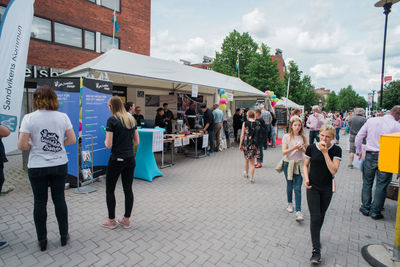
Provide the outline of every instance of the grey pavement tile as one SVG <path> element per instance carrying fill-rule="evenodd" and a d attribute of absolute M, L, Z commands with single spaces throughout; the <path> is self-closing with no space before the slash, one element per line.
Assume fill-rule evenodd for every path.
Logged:
<path fill-rule="evenodd" d="M 302 205 L 305 221 L 300 224 L 295 221 L 295 216 L 286 211 L 286 182 L 282 174 L 277 174 L 273 169 L 281 157 L 280 148 L 266 150 L 263 168 L 255 170 L 256 184 L 248 184 L 241 176 L 243 169 L 243 155 L 235 147 L 203 159 L 191 159 L 176 154 L 176 165 L 162 170 L 164 177 L 157 178 L 151 183 L 140 180 L 134 180 L 135 203 L 133 213 L 133 227 L 129 229 L 118 228 L 114 230 L 100 228 L 99 223 L 107 214 L 105 199 L 105 185 L 103 181 L 93 184 L 99 190 L 88 195 L 73 194 L 73 190 L 66 190 L 66 196 L 69 212 L 70 241 L 66 247 L 60 247 L 58 228 L 54 213 L 54 207 L 49 196 L 48 213 L 48 235 L 49 243 L 47 251 L 41 252 L 37 246 L 35 229 L 32 216 L 33 198 L 26 172 L 21 169 L 21 156 L 11 156 L 5 167 L 6 180 L 5 188 L 14 187 L 10 195 L 1 198 L 0 213 L 0 239 L 8 240 L 10 245 L 0 251 L 0 265 L 11 266 L 99 266 L 292 266 L 308 266 L 312 250 L 309 229 L 309 216 L 304 187 L 302 191 Z M 359 213 L 362 178 L 360 171 L 347 169 L 348 151 L 343 148 L 343 161 L 336 178 L 337 189 L 326 216 L 321 236 L 324 266 L 368 266 L 359 251 L 364 245 L 372 243 L 393 243 L 395 215 L 397 202 L 388 199 L 385 204 L 385 220 L 375 221 Z M 116 211 L 117 216 L 123 214 L 124 196 L 119 182 L 116 189 L 117 206 Z M 347 135 L 340 144 L 345 148 Z"/>

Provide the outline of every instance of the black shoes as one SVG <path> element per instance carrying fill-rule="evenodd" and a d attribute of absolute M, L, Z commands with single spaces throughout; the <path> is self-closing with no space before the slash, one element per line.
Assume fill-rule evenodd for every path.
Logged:
<path fill-rule="evenodd" d="M 45 240 L 39 241 L 39 246 L 41 251 L 45 251 L 47 248 L 47 239 Z"/>
<path fill-rule="evenodd" d="M 310 259 L 310 263 L 315 264 L 320 264 L 321 262 L 321 254 L 319 249 L 313 249 L 312 253 L 312 257 Z"/>
<path fill-rule="evenodd" d="M 369 212 L 366 211 L 361 208 L 358 210 L 365 216 L 369 216 L 370 215 Z"/>
<path fill-rule="evenodd" d="M 68 235 L 61 237 L 61 246 L 66 246 L 69 239 L 69 235 Z"/>
<path fill-rule="evenodd" d="M 377 220 L 383 219 L 385 217 L 383 215 L 379 213 L 379 214 L 372 215 L 372 213 L 370 216 L 372 219 Z"/>

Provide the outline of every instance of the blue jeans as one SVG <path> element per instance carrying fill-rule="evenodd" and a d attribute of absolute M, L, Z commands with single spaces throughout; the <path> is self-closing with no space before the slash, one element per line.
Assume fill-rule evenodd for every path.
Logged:
<path fill-rule="evenodd" d="M 37 168 L 28 168 L 28 174 L 32 189 L 34 198 L 34 208 L 33 212 L 35 225 L 38 239 L 39 241 L 43 241 L 47 239 L 47 229 L 46 227 L 47 215 L 48 187 L 51 189 L 51 195 L 55 208 L 55 212 L 58 223 L 61 238 L 67 236 L 68 232 L 68 217 L 67 204 L 66 206 L 64 191 L 67 174 L 67 164 L 59 165 L 60 166 Z"/>
<path fill-rule="evenodd" d="M 292 203 L 293 199 L 292 200 L 293 192 L 294 190 L 295 196 L 296 212 L 301 210 L 301 188 L 303 180 L 301 174 L 295 175 L 297 174 L 293 174 L 293 180 L 288 180 L 288 167 L 289 163 L 287 162 L 283 162 L 283 169 L 284 173 L 287 183 L 287 189 L 286 187 L 288 203 Z"/>
<path fill-rule="evenodd" d="M 336 128 L 336 140 L 339 141 L 340 137 L 340 128 Z"/>
<path fill-rule="evenodd" d="M 373 153 L 367 152 L 363 166 L 363 178 L 362 193 L 361 198 L 362 202 L 361 209 L 364 211 L 369 213 L 374 216 L 381 213 L 386 197 L 386 191 L 387 187 L 391 181 L 392 177 L 391 173 L 382 172 L 378 170 L 378 153 Z M 375 177 L 376 173 L 376 188 L 374 198 L 372 202 L 372 189 Z"/>
<path fill-rule="evenodd" d="M 276 146 L 276 126 L 272 126 L 271 124 L 271 133 L 272 145 L 273 147 Z"/>
<path fill-rule="evenodd" d="M 259 163 L 263 163 L 263 148 L 262 144 L 259 148 L 260 150 L 260 155 L 258 159 L 257 157 L 257 162 Z"/>
<path fill-rule="evenodd" d="M 309 135 L 309 143 L 310 145 L 314 143 L 314 139 L 318 140 L 316 141 L 319 142 L 319 130 L 310 130 Z"/>

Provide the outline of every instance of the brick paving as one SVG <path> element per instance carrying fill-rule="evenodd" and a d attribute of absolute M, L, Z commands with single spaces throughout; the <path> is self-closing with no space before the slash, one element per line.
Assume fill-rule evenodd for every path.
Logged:
<path fill-rule="evenodd" d="M 6 176 L 5 188 L 14 187 L 14 191 L 5 197 L 0 197 L 0 239 L 9 241 L 9 246 L 0 251 L 0 266 L 309 266 L 311 247 L 309 228 L 309 216 L 303 186 L 302 206 L 306 221 L 296 223 L 294 213 L 290 214 L 286 211 L 285 181 L 283 175 L 275 172 L 274 167 L 281 157 L 280 147 L 266 150 L 263 168 L 255 171 L 256 184 L 250 184 L 242 177 L 243 167 L 243 157 L 236 147 L 201 159 L 177 157 L 176 165 L 162 170 L 164 177 L 157 178 L 151 183 L 140 180 L 134 180 L 135 201 L 133 214 L 134 226 L 130 229 L 118 228 L 114 230 L 104 229 L 98 225 L 106 215 L 105 188 L 103 181 L 95 183 L 97 191 L 87 195 L 74 194 L 72 189 L 65 191 L 69 210 L 70 242 L 66 247 L 61 247 L 52 202 L 48 206 L 48 250 L 42 253 L 38 248 L 32 215 L 33 198 L 26 172 L 21 169 L 21 156 L 11 156 L 5 168 Z M 336 177 L 336 192 L 331 203 L 321 235 L 323 266 L 368 266 L 359 252 L 363 245 L 378 243 L 393 243 L 394 233 L 396 202 L 387 199 L 385 206 L 385 220 L 375 221 L 359 213 L 361 182 L 361 172 L 348 169 L 348 153 L 346 149 L 346 141 L 342 141 L 344 154 L 342 165 Z M 123 196 L 121 184 L 116 189 L 117 207 L 117 216 L 123 215 Z"/>

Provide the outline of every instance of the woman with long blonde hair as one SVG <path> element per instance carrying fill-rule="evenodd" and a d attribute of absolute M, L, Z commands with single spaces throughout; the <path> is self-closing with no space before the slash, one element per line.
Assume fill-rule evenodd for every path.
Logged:
<path fill-rule="evenodd" d="M 302 174 L 303 160 L 307 145 L 306 135 L 304 135 L 303 124 L 299 117 L 295 117 L 290 121 L 289 132 L 283 136 L 282 143 L 283 164 L 282 166 L 287 183 L 286 189 L 288 202 L 287 211 L 290 213 L 294 212 L 293 201 L 293 190 L 295 195 L 296 213 L 296 221 L 303 221 L 304 219 L 301 209 L 301 190 L 303 179 Z"/>
<path fill-rule="evenodd" d="M 130 217 L 132 211 L 134 198 L 132 188 L 133 176 L 135 167 L 134 150 L 134 146 L 139 145 L 139 136 L 136 127 L 136 121 L 125 109 L 121 100 L 118 96 L 114 96 L 109 99 L 108 104 L 109 109 L 112 116 L 107 120 L 105 146 L 112 149 L 106 172 L 106 199 L 108 211 L 108 216 L 101 225 L 107 228 L 114 229 L 120 224 L 125 228 L 131 227 Z M 123 217 L 117 221 L 115 219 L 115 208 L 116 204 L 114 192 L 118 179 L 121 174 L 121 177 L 125 199 L 125 213 Z"/>

